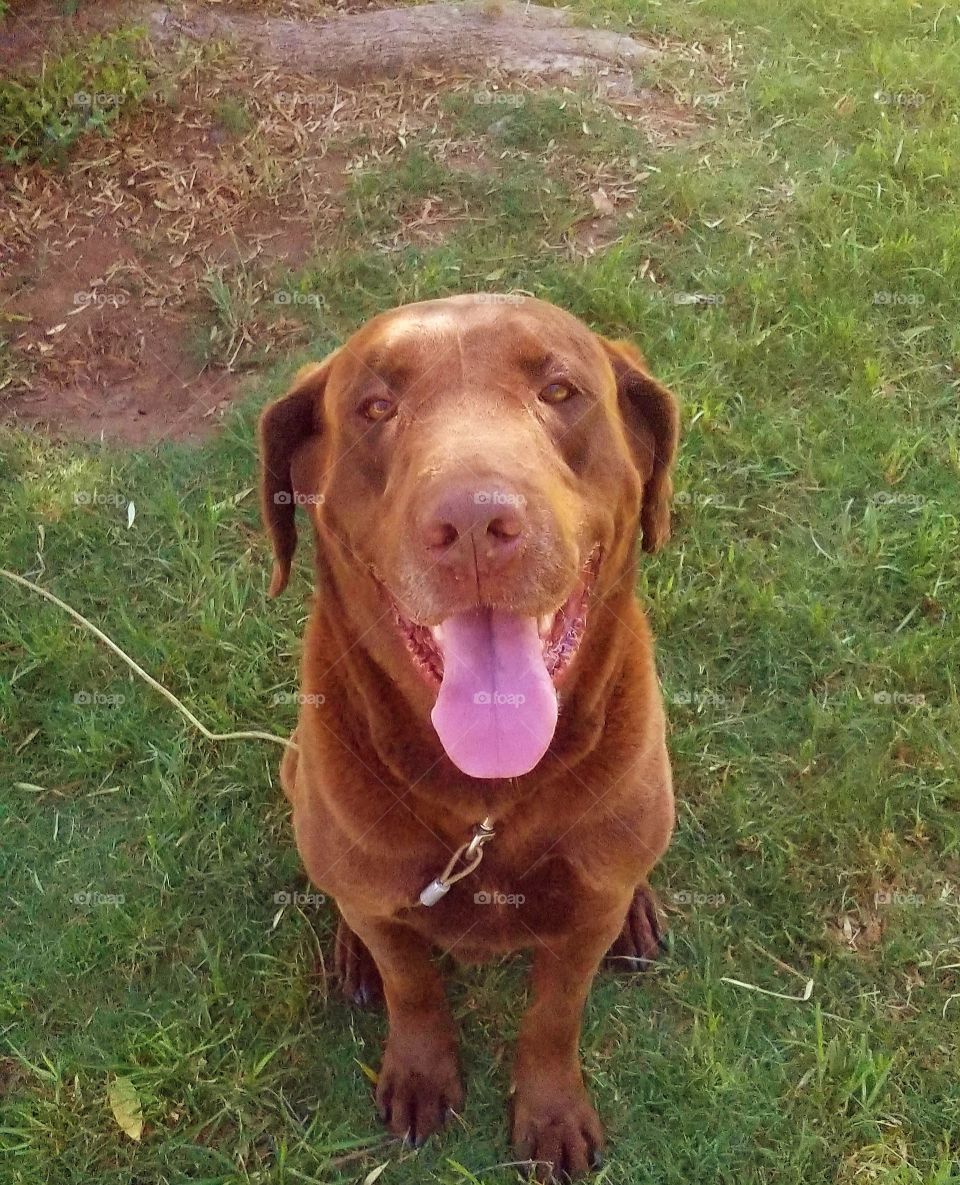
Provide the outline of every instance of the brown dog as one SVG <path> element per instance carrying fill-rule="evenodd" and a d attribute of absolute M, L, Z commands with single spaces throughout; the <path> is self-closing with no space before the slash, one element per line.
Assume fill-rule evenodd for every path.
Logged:
<path fill-rule="evenodd" d="M 463 1104 L 456 1035 L 432 951 L 475 960 L 532 949 L 532 1001 L 522 1021 L 514 1070 L 513 1139 L 520 1154 L 539 1163 L 541 1175 L 584 1172 L 597 1161 L 602 1131 L 583 1084 L 578 1053 L 582 1008 L 604 954 L 632 969 L 657 956 L 660 929 L 647 875 L 668 846 L 674 820 L 663 712 L 648 626 L 634 598 L 636 543 L 653 552 L 669 535 L 670 470 L 678 441 L 678 407 L 629 344 L 604 341 L 567 313 L 535 299 L 474 295 L 409 305 L 376 317 L 321 363 L 303 368 L 289 393 L 266 409 L 260 422 L 263 511 L 276 554 L 271 596 L 285 588 L 296 541 L 295 506 L 306 506 L 316 532 L 317 589 L 305 638 L 299 723 L 281 771 L 302 859 L 312 883 L 335 898 L 341 914 L 335 962 L 346 994 L 360 1003 L 385 995 L 390 1027 L 375 1097 L 389 1130 L 417 1145 Z"/>

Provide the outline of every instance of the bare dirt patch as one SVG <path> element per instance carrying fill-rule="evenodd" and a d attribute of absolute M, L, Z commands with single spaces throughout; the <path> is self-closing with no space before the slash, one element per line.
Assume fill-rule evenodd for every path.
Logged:
<path fill-rule="evenodd" d="M 111 228 L 92 231 L 86 238 L 71 241 L 52 258 L 44 252 L 32 277 L 21 277 L 16 302 L 19 315 L 27 320 L 16 344 L 38 363 L 39 379 L 19 395 L 17 417 L 46 426 L 58 434 L 98 436 L 136 444 L 163 439 L 196 437 L 209 429 L 211 418 L 225 408 L 238 389 L 236 377 L 225 371 L 215 373 L 191 356 L 189 345 L 190 322 L 188 311 L 148 304 L 140 277 L 143 266 L 131 244 Z"/>
<path fill-rule="evenodd" d="M 0 209 L 0 323 L 17 370 L 1 397 L 6 416 L 65 435 L 89 435 L 133 443 L 206 435 L 241 387 L 237 377 L 255 336 L 261 356 L 293 347 L 305 334 L 303 323 L 278 316 L 268 276 L 301 265 L 330 235 L 341 219 L 348 158 L 332 141 L 379 114 L 382 135 L 403 118 L 393 94 L 385 100 L 394 118 L 383 113 L 384 94 L 366 94 L 362 103 L 309 80 L 293 78 L 294 91 L 285 96 L 274 73 L 247 74 L 250 127 L 233 135 L 217 119 L 218 104 L 239 89 L 240 65 L 233 61 L 189 80 L 172 104 L 156 103 L 127 118 L 108 138 L 89 137 L 65 172 L 39 165 L 2 170 L 8 188 Z M 240 275 L 249 283 L 250 322 L 235 327 L 236 349 L 227 330 L 220 357 L 205 358 L 203 337 L 215 312 L 208 287 L 218 277 Z"/>
<path fill-rule="evenodd" d="M 284 0 L 255 14 L 211 3 L 168 7 L 116 0 L 77 20 L 56 20 L 53 6 L 42 0 L 0 33 L 0 59 L 43 43 L 67 49 L 71 37 L 134 22 L 149 24 L 157 92 L 101 135 L 90 134 L 76 147 L 65 171 L 48 165 L 0 166 L 0 329 L 7 344 L 7 378 L 0 365 L 1 415 L 66 435 L 88 435 L 137 444 L 206 435 L 241 388 L 241 372 L 302 344 L 309 331 L 302 318 L 280 316 L 277 277 L 335 243 L 343 228 L 350 174 L 402 155 L 411 134 L 428 131 L 439 159 L 455 169 L 483 171 L 499 153 L 495 146 L 463 141 L 444 126 L 440 94 L 510 84 L 532 94 L 546 81 L 588 79 L 594 93 L 653 137 L 672 139 L 691 127 L 689 112 L 663 93 L 634 86 L 634 69 L 657 59 L 658 47 L 619 34 L 573 26 L 562 11 L 506 2 L 480 7 L 459 4 L 330 12 L 319 0 Z M 590 255 L 617 238 L 620 214 L 636 193 L 614 171 L 580 169 L 573 160 L 562 166 L 585 196 L 599 191 L 608 204 L 573 229 L 568 246 L 573 254 Z M 461 225 L 466 214 L 430 195 L 386 237 L 387 247 L 437 244 Z M 216 303 L 237 279 L 243 298 L 235 309 Z"/>

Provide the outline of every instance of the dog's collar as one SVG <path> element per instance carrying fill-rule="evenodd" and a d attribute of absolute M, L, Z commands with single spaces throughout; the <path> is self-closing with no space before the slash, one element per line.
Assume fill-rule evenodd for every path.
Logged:
<path fill-rule="evenodd" d="M 428 907 L 432 906 L 448 893 L 452 886 L 475 870 L 483 859 L 483 846 L 496 836 L 489 816 L 475 826 L 472 838 L 456 850 L 441 874 L 429 883 L 419 894 L 419 904 Z M 465 860 L 465 866 L 455 873 L 454 870 L 461 859 Z"/>

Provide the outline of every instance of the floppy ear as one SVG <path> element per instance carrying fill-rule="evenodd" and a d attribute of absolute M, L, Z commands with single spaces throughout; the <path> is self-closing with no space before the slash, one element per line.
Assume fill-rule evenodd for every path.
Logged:
<path fill-rule="evenodd" d="M 670 538 L 670 504 L 672 496 L 671 471 L 679 440 L 680 418 L 678 404 L 672 393 L 649 374 L 642 355 L 630 342 L 601 339 L 616 376 L 619 407 L 630 449 L 644 482 L 641 511 L 642 545 L 645 551 L 654 552 Z"/>
<path fill-rule="evenodd" d="M 261 465 L 261 514 L 271 538 L 274 555 L 274 565 L 269 591 L 269 597 L 275 597 L 286 587 L 297 542 L 295 519 L 296 497 L 292 471 L 295 453 L 321 430 L 323 396 L 330 362 L 329 358 L 322 363 L 309 364 L 298 371 L 290 390 L 280 399 L 267 406 L 260 416 L 258 428 Z"/>

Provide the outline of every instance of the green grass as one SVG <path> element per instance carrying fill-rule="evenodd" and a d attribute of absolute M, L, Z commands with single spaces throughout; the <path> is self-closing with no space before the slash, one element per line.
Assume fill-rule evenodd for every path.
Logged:
<path fill-rule="evenodd" d="M 106 135 L 121 113 L 146 95 L 152 74 L 150 59 L 145 59 L 142 31 L 132 30 L 94 37 L 80 49 L 49 60 L 45 57 L 39 71 L 33 69 L 0 81 L 0 161 L 17 165 L 36 160 L 64 165 L 71 149 L 84 135 L 94 132 Z"/>
<path fill-rule="evenodd" d="M 397 302 L 476 288 L 522 288 L 566 306 L 604 333 L 633 335 L 685 404 L 673 542 L 641 569 L 669 711 L 679 808 L 678 834 L 655 880 L 671 910 L 672 952 L 640 982 L 598 980 L 585 1020 L 584 1061 L 611 1143 L 604 1182 L 944 1185 L 960 1180 L 958 707 L 960 555 L 960 255 L 959 24 L 950 10 L 883 0 L 585 4 L 590 16 L 703 40 L 718 62 L 738 29 L 729 82 L 696 142 L 656 151 L 621 122 L 555 93 L 515 108 L 448 102 L 454 135 L 488 149 L 494 163 L 465 172 L 443 164 L 425 132 L 393 161 L 355 178 L 341 239 L 325 254 L 267 287 L 324 297 L 281 306 L 309 326 L 318 355 L 366 317 Z M 414 1155 L 381 1140 L 362 1066 L 377 1066 L 383 1022 L 325 998 L 315 963 L 329 959 L 333 908 L 279 910 L 274 894 L 303 885 L 269 745 L 210 745 L 52 607 L 4 585 L 0 603 L 3 923 L 0 927 L 0 1182 L 358 1183 L 384 1162 L 387 1185 L 515 1181 L 503 1123 L 511 1041 L 522 1005 L 522 967 L 515 963 L 450 976 L 470 1092 L 463 1125 Z M 211 445 L 135 455 L 7 432 L 0 484 L 2 562 L 37 579 L 86 613 L 214 727 L 291 728 L 295 709 L 274 699 L 294 687 L 310 565 L 278 604 L 265 600 L 269 561 L 255 509 L 253 417 L 302 359 L 289 358 Z M 590 210 L 564 162 L 568 157 L 643 176 L 616 245 L 582 265 L 560 249 L 571 225 Z M 223 354 L 251 320 L 242 276 L 209 279 Z M 385 246 L 430 195 L 458 215 L 440 244 Z M 146 1125 L 138 1145 L 115 1126 L 106 1093 L 118 1075 L 137 1086 Z M 805 986 L 783 964 L 816 981 L 811 1002 L 783 1001 L 722 982 L 731 978 L 797 996 Z M 710 69 L 673 62 L 670 76 L 696 94 L 711 90 Z M 124 899 L 77 903 L 78 892 Z"/>
<path fill-rule="evenodd" d="M 232 96 L 226 96 L 216 106 L 214 112 L 216 118 L 225 131 L 235 136 L 240 136 L 250 130 L 252 123 L 250 115 L 242 100 Z"/>

